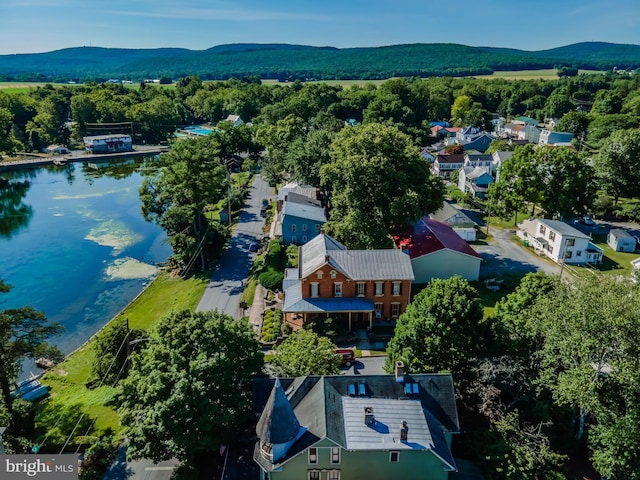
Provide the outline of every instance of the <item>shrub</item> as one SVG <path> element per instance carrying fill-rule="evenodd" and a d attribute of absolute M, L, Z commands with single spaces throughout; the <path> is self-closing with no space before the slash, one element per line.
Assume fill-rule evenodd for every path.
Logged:
<path fill-rule="evenodd" d="M 258 278 L 259 282 L 267 289 L 271 290 L 276 288 L 280 288 L 284 277 L 284 274 L 271 268 L 261 273 Z"/>

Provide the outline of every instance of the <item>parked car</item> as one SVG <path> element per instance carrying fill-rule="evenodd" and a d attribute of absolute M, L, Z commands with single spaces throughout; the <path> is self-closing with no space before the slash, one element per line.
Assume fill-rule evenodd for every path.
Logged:
<path fill-rule="evenodd" d="M 588 226 L 592 226 L 596 225 L 595 221 L 588 216 L 584 216 L 583 219 L 582 218 L 584 224 Z"/>
<path fill-rule="evenodd" d="M 354 350 L 350 349 L 335 349 L 335 355 L 341 357 L 341 366 L 350 367 L 355 361 L 355 354 Z"/>
<path fill-rule="evenodd" d="M 251 242 L 249 246 L 249 251 L 252 252 L 257 252 L 259 248 L 259 244 L 256 242 Z"/>

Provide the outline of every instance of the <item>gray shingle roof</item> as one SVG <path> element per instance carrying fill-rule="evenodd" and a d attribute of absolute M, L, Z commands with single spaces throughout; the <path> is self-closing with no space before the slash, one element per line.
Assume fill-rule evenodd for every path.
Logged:
<path fill-rule="evenodd" d="M 575 228 L 569 225 L 564 222 L 556 220 L 542 219 L 538 219 L 538 223 L 545 225 L 552 230 L 565 236 L 569 236 L 577 238 L 582 238 L 591 239 L 588 235 L 584 234 Z"/>
<path fill-rule="evenodd" d="M 316 441 L 326 438 L 344 448 L 360 450 L 414 449 L 430 451 L 443 461 L 446 468 L 455 468 L 455 464 L 443 432 L 458 432 L 459 428 L 452 377 L 448 374 L 405 375 L 405 383 L 416 383 L 419 393 L 410 395 L 405 394 L 405 384 L 397 382 L 393 375 L 331 376 L 310 376 L 281 380 L 290 403 L 301 425 L 309 430 L 300 439 L 296 441 L 287 455 L 279 464 L 270 466 L 271 470 L 297 455 Z M 267 391 L 273 385 L 274 379 L 255 379 L 254 384 L 254 399 L 256 412 L 261 412 L 266 406 Z M 376 428 L 364 426 L 364 406 L 373 406 L 374 416 L 379 422 Z M 401 420 L 408 421 L 409 435 L 406 443 L 397 442 Z M 365 383 L 365 396 L 350 395 L 349 388 L 352 383 L 358 392 L 357 383 Z"/>
<path fill-rule="evenodd" d="M 298 434 L 300 430 L 300 424 L 287 398 L 279 380 L 277 378 L 256 427 L 256 433 L 261 440 L 272 444 L 284 444 L 294 439 Z"/>
<path fill-rule="evenodd" d="M 324 208 L 318 206 L 286 201 L 283 206 L 283 216 L 287 216 L 310 220 L 324 223 L 326 220 Z"/>

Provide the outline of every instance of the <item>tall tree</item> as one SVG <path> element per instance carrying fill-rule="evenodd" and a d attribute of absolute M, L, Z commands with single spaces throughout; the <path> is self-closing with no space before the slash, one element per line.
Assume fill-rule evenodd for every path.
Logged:
<path fill-rule="evenodd" d="M 7 309 L 0 311 L 0 394 L 6 409 L 11 414 L 13 410 L 13 398 L 11 394 L 11 386 L 16 380 L 20 371 L 23 360 L 27 358 L 36 358 L 40 356 L 52 356 L 58 360 L 60 353 L 56 348 L 49 345 L 46 341 L 51 337 L 61 333 L 62 327 L 56 323 L 47 323 L 45 315 L 30 307 Z M 11 287 L 0 280 L 0 293 L 7 293 Z"/>
<path fill-rule="evenodd" d="M 483 322 L 483 308 L 478 298 L 476 290 L 465 280 L 458 276 L 445 280 L 436 279 L 416 295 L 405 311 L 398 319 L 394 335 L 389 344 L 385 369 L 391 370 L 396 361 L 403 361 L 410 372 L 436 372 L 446 369 L 460 378 L 468 376 L 469 369 L 483 348 L 481 339 L 486 338 L 487 330 Z"/>
<path fill-rule="evenodd" d="M 636 181 L 640 173 L 640 128 L 615 132 L 609 139 L 594 160 L 594 167 L 603 189 L 614 198 L 614 204 L 621 197 L 634 197 L 640 195 L 640 183 Z"/>
<path fill-rule="evenodd" d="M 177 142 L 169 152 L 161 157 L 163 166 L 155 177 L 145 178 L 140 189 L 143 215 L 148 219 L 156 221 L 167 233 L 173 250 L 173 257 L 182 268 L 188 268 L 199 255 L 202 270 L 206 269 L 210 243 L 214 241 L 215 231 L 205 215 L 205 206 L 219 202 L 228 186 L 226 171 L 220 160 L 220 148 L 217 138 L 213 135 L 194 139 L 188 139 Z"/>
<path fill-rule="evenodd" d="M 377 248 L 390 246 L 391 240 L 389 234 L 394 227 L 401 227 L 420 218 L 424 215 L 437 209 L 442 205 L 444 188 L 440 179 L 431 175 L 428 163 L 420 157 L 418 150 L 412 143 L 409 137 L 393 127 L 377 124 L 369 124 L 341 130 L 332 144 L 331 163 L 321 167 L 320 176 L 322 185 L 330 194 L 332 208 L 330 221 L 328 225 L 329 231 L 350 248 Z"/>
<path fill-rule="evenodd" d="M 340 358 L 335 355 L 336 346 L 326 337 L 322 337 L 309 330 L 299 330 L 292 334 L 280 345 L 275 348 L 274 357 L 271 363 L 275 372 L 281 376 L 330 375 L 339 373 Z"/>
<path fill-rule="evenodd" d="M 134 458 L 148 458 L 158 461 L 174 458 L 195 466 L 225 444 L 238 439 L 238 431 L 252 422 L 251 409 L 251 379 L 261 373 L 262 355 L 252 330 L 245 324 L 216 311 L 194 313 L 185 310 L 173 313 L 161 320 L 140 353 L 133 356 L 133 362 L 129 376 L 121 382 L 120 405 L 119 410 L 128 440 L 128 454 Z"/>

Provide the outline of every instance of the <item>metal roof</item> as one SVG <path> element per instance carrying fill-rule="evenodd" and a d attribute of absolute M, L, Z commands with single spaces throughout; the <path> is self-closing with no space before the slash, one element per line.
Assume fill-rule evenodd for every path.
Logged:
<path fill-rule="evenodd" d="M 275 383 L 256 427 L 256 432 L 258 436 L 262 441 L 274 444 L 284 444 L 294 439 L 300 433 L 300 424 L 292 408 L 278 379 L 276 379 Z"/>
<path fill-rule="evenodd" d="M 324 208 L 317 206 L 288 201 L 284 203 L 282 212 L 283 218 L 287 216 L 310 220 L 323 223 L 326 222 L 326 218 Z"/>
<path fill-rule="evenodd" d="M 339 269 L 349 278 L 356 281 L 375 280 L 414 280 L 414 275 L 409 256 L 397 249 L 381 249 L 377 250 L 356 250 L 334 251 L 330 253 L 331 260 L 333 260 Z"/>
<path fill-rule="evenodd" d="M 356 450 L 399 449 L 426 450 L 434 447 L 432 437 L 419 399 L 409 399 L 408 400 L 352 397 L 343 397 L 344 422 L 346 441 L 345 448 Z M 367 426 L 364 421 L 364 407 L 372 407 L 375 420 L 372 426 Z M 407 441 L 400 441 L 400 424 L 406 420 L 409 431 Z"/>
<path fill-rule="evenodd" d="M 590 239 L 590 237 L 564 222 L 556 220 L 542 219 L 536 219 L 539 223 L 564 236 L 569 236 L 573 237 L 578 238 Z"/>

